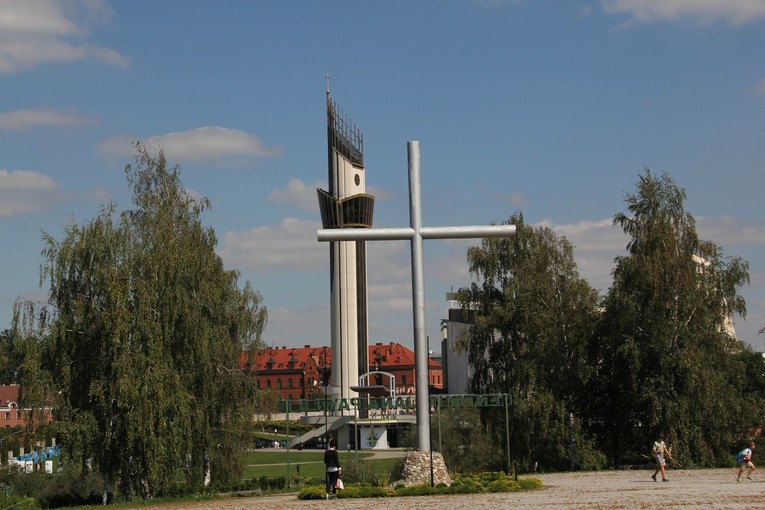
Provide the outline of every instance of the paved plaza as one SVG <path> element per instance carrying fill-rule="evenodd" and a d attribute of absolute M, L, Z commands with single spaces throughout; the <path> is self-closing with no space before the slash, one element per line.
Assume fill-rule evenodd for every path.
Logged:
<path fill-rule="evenodd" d="M 315 510 L 331 508 L 335 510 L 367 509 L 384 510 L 423 509 L 475 510 L 524 509 L 627 509 L 723 509 L 730 510 L 765 509 L 765 473 L 754 472 L 754 481 L 735 482 L 736 469 L 714 469 L 710 470 L 670 470 L 670 483 L 654 482 L 649 478 L 653 471 L 634 470 L 581 473 L 561 473 L 538 475 L 545 486 L 541 490 L 517 493 L 395 498 L 314 500 L 299 501 L 294 494 L 273 496 L 217 499 L 203 502 L 146 506 L 146 510 L 177 510 L 182 509 L 205 510 Z"/>

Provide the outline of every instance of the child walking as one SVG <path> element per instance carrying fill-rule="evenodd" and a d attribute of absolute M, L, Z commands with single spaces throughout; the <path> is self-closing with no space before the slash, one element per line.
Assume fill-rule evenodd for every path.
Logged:
<path fill-rule="evenodd" d="M 747 470 L 746 478 L 752 481 L 751 475 L 755 469 L 754 465 L 751 461 L 751 459 L 755 445 L 754 441 L 750 441 L 747 448 L 745 448 L 738 453 L 736 459 L 740 466 L 736 480 L 738 482 L 740 482 L 740 478 L 744 471 Z"/>
<path fill-rule="evenodd" d="M 657 466 L 655 472 L 651 477 L 655 482 L 657 474 L 661 473 L 662 481 L 665 482 L 669 482 L 669 480 L 666 476 L 666 462 L 664 457 L 665 455 L 671 460 L 672 458 L 671 453 L 667 448 L 664 442 L 664 437 L 663 433 L 660 433 L 652 448 L 652 453 L 657 463 Z"/>

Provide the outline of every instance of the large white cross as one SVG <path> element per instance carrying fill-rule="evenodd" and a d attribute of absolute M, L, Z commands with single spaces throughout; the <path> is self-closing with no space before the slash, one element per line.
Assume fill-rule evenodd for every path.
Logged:
<path fill-rule="evenodd" d="M 414 334 L 417 441 L 418 450 L 430 452 L 430 439 L 429 416 L 430 412 L 428 370 L 428 349 L 425 322 L 425 303 L 423 257 L 423 239 L 485 238 L 494 237 L 509 237 L 516 233 L 515 225 L 470 226 L 458 227 L 423 227 L 421 221 L 420 154 L 418 141 L 408 141 L 408 153 L 410 214 L 410 228 L 369 228 L 321 229 L 317 231 L 318 241 L 389 240 L 411 240 L 411 248 L 413 318 Z"/>

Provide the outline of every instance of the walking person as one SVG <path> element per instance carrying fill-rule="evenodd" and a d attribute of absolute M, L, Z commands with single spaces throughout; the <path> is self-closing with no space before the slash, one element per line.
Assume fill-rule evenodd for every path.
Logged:
<path fill-rule="evenodd" d="M 652 454 L 657 463 L 657 466 L 655 472 L 651 477 L 655 482 L 657 474 L 661 473 L 662 481 L 665 482 L 670 482 L 666 475 L 666 464 L 665 455 L 671 460 L 672 458 L 670 450 L 666 446 L 663 433 L 659 433 L 657 440 L 653 443 Z"/>
<path fill-rule="evenodd" d="M 330 440 L 329 447 L 324 453 L 324 461 L 326 468 L 326 499 L 329 499 L 331 490 L 331 494 L 336 494 L 336 486 L 341 470 L 338 452 L 336 446 L 336 441 Z"/>
<path fill-rule="evenodd" d="M 747 448 L 745 448 L 738 453 L 736 459 L 740 466 L 736 480 L 738 482 L 740 482 L 740 478 L 744 471 L 747 470 L 746 478 L 752 481 L 751 475 L 755 469 L 755 467 L 751 460 L 751 459 L 755 445 L 754 441 L 750 441 Z"/>

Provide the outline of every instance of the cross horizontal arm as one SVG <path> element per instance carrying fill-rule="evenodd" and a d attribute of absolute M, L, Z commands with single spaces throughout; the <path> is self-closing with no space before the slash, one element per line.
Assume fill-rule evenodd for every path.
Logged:
<path fill-rule="evenodd" d="M 347 228 L 345 229 L 321 229 L 317 231 L 318 241 L 385 240 L 412 240 L 416 231 L 412 228 L 373 228 L 369 229 Z M 424 227 L 420 228 L 420 234 L 423 239 L 451 239 L 509 237 L 516 233 L 516 225 L 490 225 L 485 226 L 441 227 Z"/>
<path fill-rule="evenodd" d="M 346 228 L 342 229 L 319 229 L 317 232 L 318 241 L 340 241 L 363 240 L 410 240 L 414 237 L 415 231 L 411 228 Z"/>
<path fill-rule="evenodd" d="M 516 231 L 516 225 L 491 225 L 489 226 L 473 226 L 451 227 L 421 227 L 420 232 L 423 239 L 449 239 L 472 238 L 483 238 L 506 237 L 514 235 Z"/>

